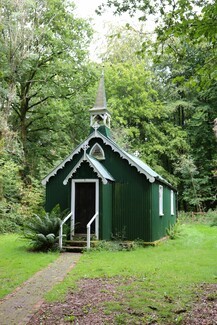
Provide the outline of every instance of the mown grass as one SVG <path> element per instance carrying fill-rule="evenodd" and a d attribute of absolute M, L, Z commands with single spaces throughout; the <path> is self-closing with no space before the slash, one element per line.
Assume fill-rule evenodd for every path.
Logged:
<path fill-rule="evenodd" d="M 0 299 L 9 293 L 10 293 L 16 288 L 29 278 L 35 273 L 53 261 L 58 257 L 58 253 L 37 253 L 28 251 L 28 242 L 22 239 L 16 234 L 6 234 L 4 235 L 0 235 Z"/>
<path fill-rule="evenodd" d="M 189 308 L 189 305 L 195 292 L 195 285 L 202 283 L 213 283 L 217 281 L 217 227 L 212 227 L 202 224 L 189 224 L 185 225 L 181 225 L 182 231 L 181 237 L 175 240 L 170 240 L 156 247 L 138 248 L 134 251 L 109 252 L 105 251 L 86 253 L 82 256 L 79 262 L 69 275 L 65 278 L 64 282 L 58 285 L 50 292 L 46 296 L 47 300 L 52 301 L 64 299 L 66 292 L 71 288 L 76 290 L 76 285 L 79 279 L 85 278 L 106 277 L 122 277 L 125 281 L 129 278 L 129 282 L 119 287 L 116 293 L 117 297 L 122 297 L 120 301 L 115 301 L 106 303 L 105 308 L 106 313 L 115 313 L 115 320 L 117 324 L 126 324 L 156 322 L 159 324 L 179 323 L 182 318 L 182 312 Z"/>

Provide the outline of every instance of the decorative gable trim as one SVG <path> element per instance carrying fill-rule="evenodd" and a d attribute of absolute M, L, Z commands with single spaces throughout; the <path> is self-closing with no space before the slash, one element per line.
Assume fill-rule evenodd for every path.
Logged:
<path fill-rule="evenodd" d="M 134 157 L 127 153 L 119 147 L 118 146 L 113 140 L 107 137 L 102 134 L 96 129 L 93 133 L 90 134 L 88 138 L 79 145 L 69 156 L 41 181 L 44 186 L 49 181 L 50 177 L 56 175 L 59 170 L 63 168 L 67 162 L 71 161 L 76 154 L 80 153 L 84 145 L 84 144 L 88 144 L 90 140 L 94 138 L 98 138 L 102 140 L 104 144 L 110 146 L 111 149 L 119 154 L 121 158 L 126 159 L 130 166 L 132 166 L 136 168 L 138 172 L 146 176 L 150 183 L 153 183 L 157 179 L 171 187 L 171 184 L 170 184 L 159 175 L 153 171 L 150 167 L 146 166 L 142 161 L 135 157 Z"/>
<path fill-rule="evenodd" d="M 155 181 L 155 177 L 151 175 L 147 172 L 140 166 L 133 161 L 128 154 L 116 145 L 117 144 L 103 135 L 101 133 L 100 136 L 99 135 L 99 132 L 97 132 L 96 136 L 99 136 L 102 139 L 103 143 L 110 146 L 113 151 L 118 153 L 119 154 L 121 158 L 125 159 L 128 161 L 129 165 L 135 167 L 139 173 L 144 174 L 149 181 L 151 183 L 153 183 Z"/>
<path fill-rule="evenodd" d="M 49 181 L 50 177 L 55 176 L 59 170 L 64 168 L 66 163 L 71 161 L 76 154 L 80 153 L 81 149 L 83 148 L 84 144 L 89 142 L 91 139 L 95 137 L 95 132 L 94 132 L 84 141 L 61 163 L 48 174 L 42 181 L 42 185 L 47 185 L 45 184 Z"/>
<path fill-rule="evenodd" d="M 67 176 L 63 182 L 64 185 L 66 185 L 71 177 L 73 176 L 80 167 L 81 165 L 84 161 L 88 162 L 89 165 L 94 171 L 101 180 L 102 180 L 103 184 L 107 184 L 108 182 L 108 180 L 113 181 L 114 181 L 113 177 L 109 174 L 103 166 L 97 161 L 94 164 L 93 158 L 90 158 L 85 152 L 83 156 L 80 160 L 74 167 L 71 171 Z M 97 168 L 97 167 L 96 163 L 99 164 L 100 168 Z"/>

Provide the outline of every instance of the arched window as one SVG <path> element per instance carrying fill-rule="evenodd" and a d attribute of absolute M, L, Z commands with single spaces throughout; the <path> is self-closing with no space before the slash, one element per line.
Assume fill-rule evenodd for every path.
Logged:
<path fill-rule="evenodd" d="M 96 159 L 100 160 L 104 160 L 105 159 L 105 155 L 103 150 L 101 146 L 97 143 L 92 147 L 92 148 L 90 152 L 90 155 Z"/>

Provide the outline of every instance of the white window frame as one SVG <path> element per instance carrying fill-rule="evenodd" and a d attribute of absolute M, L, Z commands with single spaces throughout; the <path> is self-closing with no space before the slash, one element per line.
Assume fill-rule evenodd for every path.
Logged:
<path fill-rule="evenodd" d="M 170 194 L 171 202 L 171 215 L 174 215 L 174 192 L 175 191 L 171 190 L 171 196 Z"/>
<path fill-rule="evenodd" d="M 162 216 L 164 215 L 163 208 L 163 186 L 161 185 L 159 185 L 159 215 Z"/>

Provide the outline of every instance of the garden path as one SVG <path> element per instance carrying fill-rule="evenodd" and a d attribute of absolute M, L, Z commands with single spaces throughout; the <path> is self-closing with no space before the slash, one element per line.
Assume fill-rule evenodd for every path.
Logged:
<path fill-rule="evenodd" d="M 56 283 L 62 281 L 66 275 L 74 266 L 79 259 L 80 254 L 76 253 L 62 253 L 59 258 L 50 264 L 45 268 L 37 273 L 11 294 L 10 294 L 0 302 L 0 325 L 22 325 L 27 324 L 29 320 L 36 310 L 39 308 L 43 301 L 43 297 L 45 293 L 51 289 Z"/>

